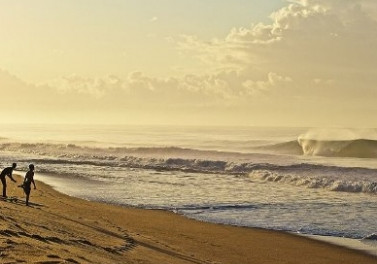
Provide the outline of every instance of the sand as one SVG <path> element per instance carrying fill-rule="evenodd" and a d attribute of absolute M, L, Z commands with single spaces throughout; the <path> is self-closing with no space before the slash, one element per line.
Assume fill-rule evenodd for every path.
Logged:
<path fill-rule="evenodd" d="M 198 264 L 221 263 L 235 264 L 250 263 L 323 263 L 362 264 L 377 263 L 377 258 L 361 252 L 290 234 L 260 229 L 236 227 L 199 222 L 166 211 L 129 208 L 87 201 L 67 196 L 56 191 L 41 182 L 37 182 L 37 189 L 31 192 L 30 207 L 25 206 L 23 194 L 21 188 L 17 188 L 15 183 L 8 181 L 8 195 L 19 197 L 16 201 L 9 201 L 0 200 L 0 263 L 159 263 L 194 263 Z M 22 181 L 17 176 L 18 184 Z"/>

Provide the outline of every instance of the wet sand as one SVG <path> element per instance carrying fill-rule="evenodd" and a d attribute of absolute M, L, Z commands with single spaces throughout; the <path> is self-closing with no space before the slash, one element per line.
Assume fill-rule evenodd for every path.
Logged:
<path fill-rule="evenodd" d="M 311 263 L 315 264 L 324 263 L 361 264 L 377 263 L 377 258 L 361 252 L 286 233 L 260 229 L 236 227 L 206 223 L 188 219 L 172 213 L 158 210 L 147 210 L 123 207 L 87 201 L 67 196 L 56 191 L 41 182 L 37 182 L 37 190 L 31 190 L 31 207 L 25 206 L 22 189 L 16 187 L 22 180 L 18 176 L 16 184 L 8 180 L 8 196 L 18 196 L 18 200 L 0 200 L 0 263 L 140 263 L 172 263 L 194 263 L 198 264 L 223 263 L 231 264 L 254 263 Z"/>

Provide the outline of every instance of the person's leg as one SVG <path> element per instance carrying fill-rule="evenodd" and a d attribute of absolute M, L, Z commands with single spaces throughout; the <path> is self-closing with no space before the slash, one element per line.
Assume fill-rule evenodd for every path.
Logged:
<path fill-rule="evenodd" d="M 26 187 L 24 190 L 26 195 L 26 206 L 30 205 L 29 204 L 29 198 L 31 189 Z"/>
<path fill-rule="evenodd" d="M 1 180 L 3 187 L 3 197 L 7 197 L 6 194 L 6 186 L 7 188 L 6 183 L 6 179 L 5 178 L 1 178 Z"/>

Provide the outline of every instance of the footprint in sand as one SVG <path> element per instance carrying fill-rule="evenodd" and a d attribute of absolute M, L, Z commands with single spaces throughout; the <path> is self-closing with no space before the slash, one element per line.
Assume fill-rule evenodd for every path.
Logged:
<path fill-rule="evenodd" d="M 3 230 L 0 230 L 0 235 L 2 235 L 8 237 L 19 237 L 18 233 L 14 231 L 7 229 Z"/>
<path fill-rule="evenodd" d="M 69 264 L 79 264 L 81 263 L 71 258 L 63 259 L 56 255 L 47 255 L 48 258 L 57 259 L 55 260 L 50 260 L 34 262 L 36 264 Z"/>
<path fill-rule="evenodd" d="M 64 260 L 68 262 L 69 263 L 73 263 L 77 264 L 81 263 L 71 258 L 66 259 Z"/>
<path fill-rule="evenodd" d="M 79 264 L 81 263 L 73 259 L 69 258 L 67 259 L 54 260 L 50 260 L 34 262 L 36 264 L 64 264 L 62 263 L 67 264 L 71 264 L 71 263 L 75 264 Z"/>

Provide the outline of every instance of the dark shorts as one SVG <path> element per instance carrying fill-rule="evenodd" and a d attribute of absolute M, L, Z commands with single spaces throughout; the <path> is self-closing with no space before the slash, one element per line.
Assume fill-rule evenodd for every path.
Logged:
<path fill-rule="evenodd" d="M 25 186 L 23 187 L 25 194 L 29 195 L 31 191 L 31 187 L 29 186 Z"/>

